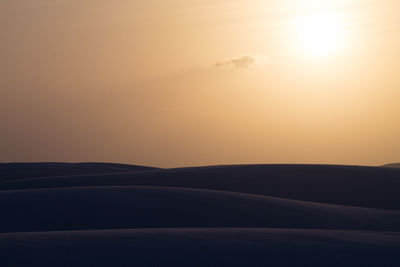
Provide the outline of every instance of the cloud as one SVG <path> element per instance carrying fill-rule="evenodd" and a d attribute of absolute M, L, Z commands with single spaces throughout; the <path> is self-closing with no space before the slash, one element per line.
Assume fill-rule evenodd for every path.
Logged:
<path fill-rule="evenodd" d="M 222 61 L 215 64 L 216 67 L 226 67 L 243 68 L 247 68 L 258 65 L 262 65 L 265 63 L 266 59 L 264 56 L 258 55 L 245 54 L 237 57 Z"/>

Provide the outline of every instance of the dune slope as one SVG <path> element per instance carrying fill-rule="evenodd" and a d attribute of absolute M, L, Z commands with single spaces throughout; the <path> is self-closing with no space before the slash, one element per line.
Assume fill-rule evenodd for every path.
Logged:
<path fill-rule="evenodd" d="M 62 177 L 52 177 L 36 179 L 27 179 L 0 183 L 0 190 L 90 186 L 162 186 L 207 189 L 255 194 L 315 202 L 375 208 L 400 210 L 400 170 L 396 169 L 373 167 L 323 165 L 239 165 L 237 166 L 223 166 L 151 170 L 142 172 L 103 174 Z"/>
<path fill-rule="evenodd" d="M 400 266 L 400 169 L 381 167 L 319 165 L 247 165 L 162 169 L 128 165 L 97 163 L 68 164 L 63 163 L 0 164 L 0 263 L 6 266 L 352 266 Z"/>
<path fill-rule="evenodd" d="M 143 166 L 109 163 L 97 163 L 93 162 L 77 163 L 50 163 L 0 163 L 0 181 L 16 180 L 25 178 L 46 177 L 58 176 L 91 174 L 108 173 L 130 172 L 135 171 L 153 170 L 157 168 Z"/>
<path fill-rule="evenodd" d="M 134 228 L 227 227 L 272 227 L 320 229 L 341 229 L 395 231 L 400 231 L 400 212 L 363 208 L 322 204 L 246 194 L 217 191 L 159 187 L 92 187 L 90 188 L 74 188 L 8 191 L 0 192 L 0 213 L 2 217 L 0 224 L 0 232 L 16 232 L 101 229 Z"/>
<path fill-rule="evenodd" d="M 283 229 L 149 229 L 93 231 L 56 232 L 34 233 L 0 234 L 0 256 L 2 263 L 6 266 L 326 266 L 363 266 L 399 266 L 400 242 L 400 234 L 351 231 L 335 231 Z"/>

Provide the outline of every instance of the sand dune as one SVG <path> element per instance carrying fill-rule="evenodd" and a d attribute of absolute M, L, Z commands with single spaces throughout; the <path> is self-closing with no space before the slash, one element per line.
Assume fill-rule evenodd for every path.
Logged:
<path fill-rule="evenodd" d="M 54 232 L 34 233 L 0 234 L 0 256 L 3 266 L 322 266 L 326 267 L 349 266 L 355 267 L 376 266 L 399 266 L 400 244 L 400 235 L 393 233 L 385 233 L 350 231 L 308 230 L 286 229 L 150 229 L 95 231 Z"/>
<path fill-rule="evenodd" d="M 130 228 L 229 227 L 271 227 L 329 229 L 345 229 L 395 231 L 400 231 L 400 212 L 362 208 L 321 204 L 261 196 L 217 191 L 159 187 L 93 187 L 91 188 L 77 188 L 34 190 L 27 190 L 0 192 L 0 212 L 2 216 L 0 223 L 0 232 L 18 232 L 70 230 L 105 229 Z"/>
<path fill-rule="evenodd" d="M 236 166 L 223 166 L 152 170 L 143 172 L 90 175 L 19 180 L 0 183 L 0 190 L 42 188 L 72 187 L 81 186 L 163 186 L 207 189 L 255 194 L 315 202 L 375 208 L 400 210 L 400 170 L 396 169 L 373 167 L 324 165 L 238 165 Z"/>
<path fill-rule="evenodd" d="M 57 176 L 90 174 L 109 173 L 127 172 L 148 170 L 152 169 L 153 170 L 157 168 L 133 165 L 109 163 L 97 163 L 93 162 L 77 163 L 61 163 L 55 162 L 53 163 L 49 162 L 47 163 L 0 163 L 0 181 L 14 180 L 28 178 Z"/>
<path fill-rule="evenodd" d="M 0 164 L 0 260 L 6 266 L 251 266 L 400 266 L 400 169 L 377 167 L 318 165 L 248 165 L 163 169 L 126 165 L 95 163 L 73 164 L 58 163 Z"/>
<path fill-rule="evenodd" d="M 392 168 L 400 168 L 400 163 L 391 163 L 393 164 L 389 164 L 383 165 L 383 167 Z"/>

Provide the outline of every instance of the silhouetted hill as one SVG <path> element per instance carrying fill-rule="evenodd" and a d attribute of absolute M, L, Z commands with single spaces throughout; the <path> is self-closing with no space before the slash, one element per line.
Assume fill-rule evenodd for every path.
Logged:
<path fill-rule="evenodd" d="M 383 165 L 383 167 L 392 168 L 400 168 L 400 163 L 391 163 L 393 164 L 389 164 Z"/>
<path fill-rule="evenodd" d="M 105 174 L 33 179 L 0 182 L 0 190 L 92 186 L 161 186 L 206 189 L 254 194 L 314 202 L 387 209 L 400 210 L 400 170 L 387 168 L 354 166 L 316 165 L 238 165 L 234 166 L 220 166 L 185 168 L 152 170 L 141 172 Z"/>
<path fill-rule="evenodd" d="M 0 192 L 0 209 L 2 217 L 0 221 L 0 232 L 17 232 L 102 229 L 137 228 L 227 227 L 287 228 L 318 229 L 341 229 L 387 231 L 400 231 L 400 212 L 306 202 L 246 194 L 206 190 L 160 187 L 94 187 L 90 188 L 71 188 L 9 191 Z"/>
<path fill-rule="evenodd" d="M 164 169 L 118 164 L 94 163 L 13 163 L 0 165 L 0 265 L 9 266 L 352 266 L 400 266 L 400 169 L 383 167 L 319 165 L 241 165 Z"/>
<path fill-rule="evenodd" d="M 143 166 L 129 165 L 125 164 L 105 163 L 54 163 L 43 163 L 0 163 L 0 181 L 13 180 L 18 179 L 40 177 L 75 175 L 107 173 L 128 172 L 150 170 L 157 168 Z"/>

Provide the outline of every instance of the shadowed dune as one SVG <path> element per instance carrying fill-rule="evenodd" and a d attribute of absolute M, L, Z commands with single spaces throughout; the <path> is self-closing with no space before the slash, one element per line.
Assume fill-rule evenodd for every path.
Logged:
<path fill-rule="evenodd" d="M 115 164 L 93 163 L 72 164 L 60 163 L 0 164 L 0 260 L 6 266 L 249 266 L 400 266 L 400 170 L 396 168 L 323 165 L 251 165 L 217 166 L 165 169 Z"/>
<path fill-rule="evenodd" d="M 55 162 L 53 163 L 50 162 L 46 163 L 0 163 L 0 181 L 14 180 L 27 178 L 59 176 L 92 174 L 107 173 L 129 172 L 136 171 L 153 170 L 157 168 L 143 166 L 109 163 L 97 163 L 93 162 L 77 163 L 59 163 Z"/>
<path fill-rule="evenodd" d="M 93 187 L 91 188 L 77 188 L 10 191 L 0 192 L 0 212 L 2 216 L 0 223 L 0 232 L 16 232 L 103 229 L 132 228 L 165 228 L 196 227 L 269 227 L 328 229 L 342 229 L 396 231 L 400 231 L 400 212 L 313 203 L 261 196 L 217 191 L 159 187 Z"/>
<path fill-rule="evenodd" d="M 309 230 L 287 229 L 245 229 L 150 229 L 95 231 L 55 232 L 35 233 L 0 234 L 0 256 L 2 263 L 8 266 L 159 266 L 326 266 L 350 266 L 354 267 L 377 266 L 398 266 L 400 250 L 400 237 L 398 233 L 385 233 L 350 231 Z"/>
<path fill-rule="evenodd" d="M 317 165 L 237 165 L 235 166 L 220 166 L 151 170 L 143 172 L 90 175 L 19 180 L 0 183 L 0 190 L 42 188 L 73 187 L 90 186 L 162 186 L 207 189 L 255 194 L 315 202 L 375 208 L 400 210 L 400 170 L 387 168 L 354 166 Z"/>
<path fill-rule="evenodd" d="M 383 165 L 383 167 L 390 168 L 400 168 L 400 163 L 391 163 L 393 164 L 389 164 Z"/>

